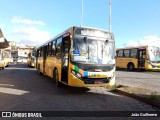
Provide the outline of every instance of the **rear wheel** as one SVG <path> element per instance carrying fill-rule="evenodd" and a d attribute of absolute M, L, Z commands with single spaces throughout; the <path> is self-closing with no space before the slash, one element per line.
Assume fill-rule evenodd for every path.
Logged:
<path fill-rule="evenodd" d="M 38 65 L 38 71 L 39 75 L 42 75 L 42 72 L 40 70 L 40 65 Z"/>
<path fill-rule="evenodd" d="M 134 69 L 134 64 L 133 63 L 129 63 L 128 65 L 128 69 L 131 71 L 135 70 Z"/>

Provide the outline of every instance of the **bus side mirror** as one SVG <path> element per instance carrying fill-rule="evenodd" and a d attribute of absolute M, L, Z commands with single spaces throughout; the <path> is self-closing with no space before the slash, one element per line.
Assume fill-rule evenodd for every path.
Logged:
<path fill-rule="evenodd" d="M 88 37 L 84 37 L 84 42 L 86 42 L 87 38 Z"/>
<path fill-rule="evenodd" d="M 109 41 L 110 40 L 106 40 L 105 43 L 107 44 Z"/>

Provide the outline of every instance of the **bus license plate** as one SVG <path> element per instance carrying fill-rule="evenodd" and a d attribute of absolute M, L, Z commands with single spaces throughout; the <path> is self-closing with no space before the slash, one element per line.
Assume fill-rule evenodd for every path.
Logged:
<path fill-rule="evenodd" d="M 102 84 L 102 82 L 100 81 L 94 81 L 94 84 Z"/>

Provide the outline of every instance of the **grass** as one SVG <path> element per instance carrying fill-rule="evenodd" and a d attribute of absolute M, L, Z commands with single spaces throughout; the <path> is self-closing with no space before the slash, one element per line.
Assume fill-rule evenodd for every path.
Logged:
<path fill-rule="evenodd" d="M 152 100 L 160 102 L 160 96 L 157 92 L 149 90 L 144 88 L 140 88 L 132 87 L 121 85 L 115 85 L 113 86 L 106 86 L 106 88 L 112 91 L 116 90 L 117 89 L 124 91 L 128 93 L 140 96 L 150 100 Z"/>
<path fill-rule="evenodd" d="M 114 86 L 107 85 L 109 86 L 104 86 L 108 89 L 111 90 L 115 90 L 117 87 L 117 85 L 112 85 Z"/>
<path fill-rule="evenodd" d="M 152 94 L 151 92 L 151 95 L 147 97 L 148 99 L 158 101 L 160 102 L 160 95 L 157 95 L 157 92 L 153 92 Z"/>
<path fill-rule="evenodd" d="M 119 85 L 115 85 L 111 86 L 109 85 L 105 87 L 110 90 L 114 90 L 120 88 L 127 88 L 128 86 Z"/>

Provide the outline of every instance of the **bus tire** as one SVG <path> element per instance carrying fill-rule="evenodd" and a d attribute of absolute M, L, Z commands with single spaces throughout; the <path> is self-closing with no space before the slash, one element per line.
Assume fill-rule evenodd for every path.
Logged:
<path fill-rule="evenodd" d="M 3 70 L 5 67 L 2 67 Z"/>
<path fill-rule="evenodd" d="M 128 69 L 131 71 L 135 70 L 134 69 L 134 64 L 133 63 L 129 63 L 128 65 Z"/>
<path fill-rule="evenodd" d="M 54 72 L 53 78 L 56 84 L 56 87 L 61 87 L 61 83 L 59 82 L 59 78 L 57 69 L 55 69 Z"/>
<path fill-rule="evenodd" d="M 38 65 L 38 71 L 39 75 L 42 75 L 42 72 L 40 70 L 40 65 Z"/>

